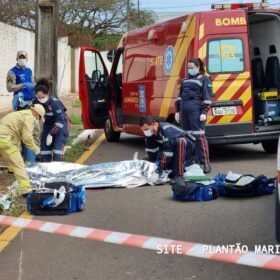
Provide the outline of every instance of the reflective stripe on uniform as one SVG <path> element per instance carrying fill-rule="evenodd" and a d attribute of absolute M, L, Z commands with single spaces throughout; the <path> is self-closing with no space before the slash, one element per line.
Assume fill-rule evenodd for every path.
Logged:
<path fill-rule="evenodd" d="M 20 190 L 26 189 L 29 189 L 30 188 L 30 184 L 29 180 L 20 180 L 19 179 L 18 184 Z"/>
<path fill-rule="evenodd" d="M 212 103 L 211 100 L 205 100 L 204 99 L 203 104 L 210 105 Z"/>
<path fill-rule="evenodd" d="M 62 128 L 65 126 L 61 123 L 55 123 L 56 126 Z"/>
<path fill-rule="evenodd" d="M 49 112 L 44 114 L 47 116 L 53 116 L 54 115 L 53 112 Z"/>
<path fill-rule="evenodd" d="M 205 131 L 201 130 L 197 131 L 192 131 L 191 133 L 194 135 L 205 135 Z"/>
<path fill-rule="evenodd" d="M 172 152 L 168 152 L 164 151 L 163 154 L 164 155 L 169 157 L 173 157 L 174 153 Z"/>
<path fill-rule="evenodd" d="M 10 147 L 11 144 L 9 143 L 10 142 L 4 139 L 0 139 L 0 146 L 1 148 L 5 148 Z"/>
<path fill-rule="evenodd" d="M 186 79 L 188 80 L 184 80 L 183 83 L 194 83 L 201 87 L 204 85 L 198 80 L 190 79 Z"/>
<path fill-rule="evenodd" d="M 152 149 L 146 148 L 145 150 L 148 152 L 155 153 L 159 151 L 159 147 Z"/>
<path fill-rule="evenodd" d="M 180 176 L 182 176 L 184 172 L 184 166 L 185 154 L 185 150 L 186 142 L 185 138 L 179 138 L 179 150 L 178 161 L 179 159 L 178 174 Z"/>
<path fill-rule="evenodd" d="M 167 130 L 165 129 L 172 127 L 174 129 L 175 129 L 180 132 L 185 133 L 185 131 L 178 127 L 170 124 L 166 124 L 168 125 L 164 125 L 162 128 L 163 130 Z"/>
<path fill-rule="evenodd" d="M 173 126 L 168 124 L 166 125 L 165 125 L 161 128 L 164 130 L 170 127 L 171 127 Z"/>
<path fill-rule="evenodd" d="M 9 155 L 13 154 L 20 151 L 19 150 L 17 147 L 13 147 L 9 149 L 6 149 L 7 154 Z"/>
<path fill-rule="evenodd" d="M 41 151 L 40 154 L 43 155 L 51 155 L 52 153 L 52 151 Z"/>
<path fill-rule="evenodd" d="M 162 144 L 163 142 L 163 140 L 156 140 L 157 142 Z"/>
<path fill-rule="evenodd" d="M 54 155 L 55 154 L 62 155 L 64 154 L 64 151 L 62 150 L 53 150 Z"/>
<path fill-rule="evenodd" d="M 182 98 L 178 96 L 176 99 L 176 101 L 181 101 L 182 99 Z"/>

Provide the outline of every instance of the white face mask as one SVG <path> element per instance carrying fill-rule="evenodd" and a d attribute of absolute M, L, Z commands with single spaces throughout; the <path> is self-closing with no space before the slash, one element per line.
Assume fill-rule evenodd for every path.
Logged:
<path fill-rule="evenodd" d="M 47 96 L 45 97 L 37 100 L 41 103 L 44 104 L 48 101 L 49 97 Z"/>
<path fill-rule="evenodd" d="M 25 67 L 27 63 L 27 59 L 18 59 L 18 65 L 21 67 Z"/>
<path fill-rule="evenodd" d="M 153 134 L 152 130 L 150 129 L 146 130 L 143 131 L 143 132 L 146 137 L 151 137 Z"/>

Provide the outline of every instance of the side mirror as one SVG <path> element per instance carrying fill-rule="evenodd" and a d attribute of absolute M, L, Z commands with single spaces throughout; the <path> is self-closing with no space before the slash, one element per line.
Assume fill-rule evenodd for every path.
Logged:
<path fill-rule="evenodd" d="M 107 57 L 108 61 L 112 63 L 114 59 L 115 55 L 115 50 L 110 50 L 109 52 L 108 50 Z"/>

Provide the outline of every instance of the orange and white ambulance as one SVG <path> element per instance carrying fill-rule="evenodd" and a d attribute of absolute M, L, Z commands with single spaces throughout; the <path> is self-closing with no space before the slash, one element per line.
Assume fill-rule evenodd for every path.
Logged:
<path fill-rule="evenodd" d="M 266 3 L 242 3 L 238 4 L 221 4 L 213 6 L 211 11 L 199 12 L 131 31 L 124 35 L 116 51 L 111 70 L 109 74 L 97 49 L 93 47 L 82 47 L 80 55 L 79 84 L 79 94 L 82 105 L 82 117 L 85 128 L 104 128 L 107 141 L 118 141 L 121 132 L 142 135 L 138 125 L 139 119 L 142 115 L 150 115 L 159 120 L 174 121 L 175 102 L 182 79 L 187 75 L 187 63 L 190 58 L 199 57 L 203 60 L 206 66 L 207 73 L 213 81 L 213 92 L 212 107 L 208 114 L 206 134 L 210 144 L 249 143 L 262 143 L 264 150 L 269 153 L 274 153 L 277 149 L 277 141 L 280 131 L 280 98 L 279 94 L 280 72 L 280 11 L 275 9 L 269 9 Z"/>

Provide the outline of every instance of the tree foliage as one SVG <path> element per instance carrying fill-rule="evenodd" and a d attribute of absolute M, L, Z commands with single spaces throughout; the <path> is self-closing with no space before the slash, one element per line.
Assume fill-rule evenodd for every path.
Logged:
<path fill-rule="evenodd" d="M 59 5 L 58 14 L 59 12 L 59 36 L 69 36 L 69 41 L 72 46 L 78 46 L 83 44 L 87 44 L 97 40 L 100 36 L 99 43 L 106 42 L 106 35 L 110 35 L 110 45 L 116 37 L 111 35 L 115 34 L 121 34 L 127 30 L 127 19 L 129 19 L 129 28 L 133 29 L 154 23 L 156 18 L 154 13 L 144 10 L 137 10 L 133 4 L 130 4 L 129 17 L 127 15 L 127 0 L 57 0 Z M 25 28 L 35 31 L 36 5 L 36 0 L 0 0 L 0 21 L 19 27 Z"/>

